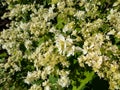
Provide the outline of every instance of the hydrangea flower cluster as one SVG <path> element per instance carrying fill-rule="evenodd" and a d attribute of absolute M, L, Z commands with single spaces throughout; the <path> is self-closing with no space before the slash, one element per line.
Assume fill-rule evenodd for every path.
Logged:
<path fill-rule="evenodd" d="M 62 88 L 67 88 L 71 85 L 72 81 L 70 77 L 72 70 L 70 70 L 71 64 L 70 57 L 78 55 L 76 59 L 79 64 L 79 68 L 84 67 L 87 65 L 93 69 L 93 70 L 99 77 L 109 81 L 109 90 L 116 90 L 120 89 L 120 0 L 114 0 L 116 1 L 108 0 L 66 0 L 52 0 L 44 4 L 36 0 L 30 0 L 33 3 L 27 2 L 29 0 L 25 0 L 26 2 L 22 2 L 22 0 L 5 0 L 7 1 L 2 3 L 8 4 L 8 9 L 9 11 L 4 14 L 3 18 L 9 18 L 11 21 L 9 28 L 0 32 L 0 49 L 3 49 L 7 51 L 8 57 L 6 61 L 0 63 L 0 67 L 3 73 L 10 72 L 3 75 L 3 78 L 0 78 L 0 83 L 8 82 L 12 80 L 12 76 L 14 76 L 18 73 L 22 73 L 21 78 L 25 84 L 29 85 L 29 90 L 53 90 L 53 88 L 59 89 Z"/>

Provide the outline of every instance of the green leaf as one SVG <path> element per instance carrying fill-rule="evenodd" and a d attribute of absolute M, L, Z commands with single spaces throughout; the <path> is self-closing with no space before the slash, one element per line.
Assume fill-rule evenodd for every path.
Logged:
<path fill-rule="evenodd" d="M 50 75 L 49 77 L 49 81 L 53 84 L 57 82 L 58 79 L 56 79 L 58 78 L 53 75 Z"/>
<path fill-rule="evenodd" d="M 71 83 L 73 86 L 72 90 L 84 90 L 84 88 L 85 88 L 87 83 L 91 81 L 92 81 L 92 80 L 94 76 L 95 75 L 93 71 L 89 72 L 90 71 L 85 71 L 84 74 L 85 78 L 83 79 L 84 78 L 80 78 L 76 79 L 81 83 L 79 84 L 81 85 L 77 86 L 76 85 L 77 82 L 74 80 L 73 79 Z M 78 72 L 77 71 L 77 73 L 78 73 Z"/>
<path fill-rule="evenodd" d="M 94 74 L 93 70 L 92 72 L 87 71 L 83 73 L 85 74 L 84 75 L 87 77 L 79 82 L 81 82 L 81 85 L 76 89 L 79 90 L 83 90 L 86 84 L 92 80 L 94 75 Z"/>
<path fill-rule="evenodd" d="M 58 0 L 52 0 L 51 4 L 52 3 L 53 4 L 57 4 L 58 2 Z"/>
<path fill-rule="evenodd" d="M 60 22 L 56 25 L 56 28 L 60 30 L 61 29 L 65 26 L 62 24 L 64 23 Z"/>
<path fill-rule="evenodd" d="M 0 59 L 3 58 L 4 58 L 8 55 L 6 54 L 8 53 L 4 52 L 0 54 Z"/>
<path fill-rule="evenodd" d="M 67 16 L 63 14 L 59 14 L 57 17 L 57 21 L 56 28 L 58 29 L 62 29 L 67 22 L 68 22 L 67 17 Z"/>

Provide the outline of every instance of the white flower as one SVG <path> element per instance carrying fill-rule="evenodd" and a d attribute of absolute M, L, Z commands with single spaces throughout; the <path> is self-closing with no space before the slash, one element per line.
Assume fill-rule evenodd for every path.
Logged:
<path fill-rule="evenodd" d="M 88 51 L 87 49 L 83 49 L 83 54 L 86 55 Z"/>
<path fill-rule="evenodd" d="M 43 19 L 44 17 L 45 21 L 50 21 L 48 20 L 54 19 L 54 18 L 57 14 L 53 12 L 53 11 L 55 7 L 53 4 L 52 7 L 49 8 L 47 13 L 44 13 L 43 15 Z"/>
<path fill-rule="evenodd" d="M 59 53 L 62 54 L 62 53 L 66 48 L 65 37 L 63 35 L 59 35 L 58 37 L 57 35 L 56 41 L 56 45 L 58 48 Z M 65 53 L 64 52 L 64 54 L 65 54 Z"/>
<path fill-rule="evenodd" d="M 51 87 L 47 85 L 47 86 L 44 87 L 44 90 L 52 90 L 49 88 Z"/>
<path fill-rule="evenodd" d="M 56 45 L 60 54 L 65 55 L 67 55 L 68 58 L 70 55 L 74 55 L 75 47 L 75 46 L 71 44 L 73 44 L 73 40 L 69 37 L 66 38 L 62 35 L 58 35 L 56 38 Z"/>
<path fill-rule="evenodd" d="M 46 66 L 48 67 L 44 67 L 46 68 L 44 69 L 47 74 L 50 74 L 53 70 L 54 69 L 50 66 Z"/>
<path fill-rule="evenodd" d="M 12 65 L 12 66 L 15 70 L 16 71 L 21 71 L 21 68 L 15 64 Z"/>
<path fill-rule="evenodd" d="M 79 58 L 78 56 L 78 61 L 80 66 L 83 67 L 84 67 L 84 60 L 85 58 L 82 54 Z"/>
<path fill-rule="evenodd" d="M 24 83 L 30 84 L 31 82 L 32 81 L 33 81 L 32 77 L 32 73 L 30 72 L 28 72 L 27 77 L 24 81 L 26 82 Z"/>
<path fill-rule="evenodd" d="M 116 35 L 116 37 L 120 38 L 120 30 Z"/>
<path fill-rule="evenodd" d="M 90 3 L 86 3 L 85 5 L 85 9 L 88 13 L 90 11 L 91 7 L 90 8 L 91 4 Z"/>
<path fill-rule="evenodd" d="M 53 28 L 50 28 L 49 32 L 55 33 L 56 31 L 55 27 L 51 27 Z"/>
<path fill-rule="evenodd" d="M 29 28 L 29 23 L 26 23 L 20 22 L 20 26 L 19 27 L 24 30 L 28 30 Z"/>
<path fill-rule="evenodd" d="M 75 23 L 73 22 L 69 22 L 71 23 L 66 24 L 63 29 L 63 31 L 64 33 L 68 31 L 72 31 L 73 27 Z"/>
<path fill-rule="evenodd" d="M 120 4 L 120 0 L 118 0 L 112 5 L 114 6 L 118 6 Z"/>
<path fill-rule="evenodd" d="M 47 86 L 49 82 L 49 80 L 47 80 L 43 82 L 42 85 L 43 86 Z"/>
<path fill-rule="evenodd" d="M 77 11 L 77 12 L 74 16 L 78 18 L 76 19 L 82 19 L 83 20 L 84 19 L 85 11 Z"/>
<path fill-rule="evenodd" d="M 108 20 L 112 20 L 115 19 L 116 15 L 115 15 L 117 11 L 118 10 L 114 10 L 112 9 L 111 8 L 110 13 L 107 17 Z"/>
<path fill-rule="evenodd" d="M 50 84 L 48 79 L 46 82 L 45 80 L 42 84 L 42 85 L 44 88 L 44 90 L 51 90 L 50 86 L 48 85 Z"/>
<path fill-rule="evenodd" d="M 35 71 L 31 72 L 28 72 L 26 79 L 23 81 L 28 84 L 29 84 L 35 80 L 39 79 L 41 74 L 41 71 Z"/>
<path fill-rule="evenodd" d="M 26 40 L 25 43 L 25 47 L 28 49 L 31 47 L 32 43 L 30 40 Z"/>
<path fill-rule="evenodd" d="M 41 77 L 44 81 L 47 77 L 47 74 L 44 70 L 41 74 Z"/>
<path fill-rule="evenodd" d="M 114 29 L 110 31 L 106 34 L 109 35 L 114 35 L 116 31 Z"/>
<path fill-rule="evenodd" d="M 68 87 L 70 83 L 69 77 L 64 76 L 62 77 L 58 80 L 58 84 L 63 87 Z"/>
<path fill-rule="evenodd" d="M 101 67 L 101 65 L 103 62 L 103 57 L 102 56 L 98 56 L 95 58 L 93 58 L 97 60 L 93 62 L 92 62 L 94 69 L 94 71 L 98 71 Z"/>
<path fill-rule="evenodd" d="M 49 8 L 49 13 L 53 13 L 54 8 L 55 10 L 55 6 L 56 5 L 52 4 L 52 7 Z"/>
<path fill-rule="evenodd" d="M 67 57 L 71 56 L 69 55 L 74 55 L 75 47 L 76 46 L 72 46 L 72 48 L 68 48 L 71 50 L 68 50 Z"/>
<path fill-rule="evenodd" d="M 62 70 L 58 70 L 58 72 L 57 73 L 61 76 L 67 77 L 70 73 L 69 71 Z"/>
<path fill-rule="evenodd" d="M 58 2 L 57 4 L 57 8 L 62 11 L 63 9 L 64 11 L 65 5 L 65 1 L 61 2 Z"/>
<path fill-rule="evenodd" d="M 30 88 L 29 90 L 42 90 L 42 89 L 41 85 L 39 85 L 33 84 Z"/>

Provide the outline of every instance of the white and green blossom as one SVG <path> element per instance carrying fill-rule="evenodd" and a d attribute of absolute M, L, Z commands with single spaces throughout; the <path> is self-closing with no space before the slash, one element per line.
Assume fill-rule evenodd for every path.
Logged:
<path fill-rule="evenodd" d="M 120 88 L 120 27 L 120 0 L 113 1 L 111 0 L 107 1 L 107 0 L 98 1 L 100 0 L 57 0 L 29 0 L 7 0 L 3 3 L 8 5 L 7 10 L 9 11 L 4 14 L 2 18 L 9 18 L 11 21 L 8 29 L 6 29 L 0 32 L 0 50 L 6 50 L 7 56 L 1 59 L 0 56 L 0 73 L 1 71 L 0 80 L 0 84 L 8 88 L 12 86 L 7 85 L 10 82 L 14 82 L 13 86 L 21 81 L 23 86 L 30 90 L 60 90 L 64 89 L 72 90 L 71 88 L 72 86 L 75 90 L 80 88 L 86 85 L 91 79 L 93 75 L 89 76 L 88 71 L 82 71 L 83 68 L 87 68 L 86 65 L 91 68 L 93 72 L 97 74 L 101 78 L 103 78 L 109 82 L 109 90 L 119 90 Z M 78 81 L 80 83 L 80 87 L 75 86 Z M 82 75 L 86 76 L 84 80 L 81 79 Z M 6 61 L 2 62 L 2 59 Z"/>

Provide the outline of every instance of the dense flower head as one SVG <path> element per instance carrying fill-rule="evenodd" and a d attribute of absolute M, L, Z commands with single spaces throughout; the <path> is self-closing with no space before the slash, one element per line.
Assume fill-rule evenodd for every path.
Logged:
<path fill-rule="evenodd" d="M 22 73 L 23 77 L 21 77 L 24 83 L 28 85 L 30 90 L 53 90 L 53 86 L 55 90 L 62 88 L 68 88 L 74 81 L 70 73 L 74 73 L 72 67 L 73 63 L 78 63 L 80 68 L 86 67 L 86 65 L 92 68 L 92 69 L 99 77 L 109 81 L 109 90 L 119 90 L 120 88 L 120 28 L 120 0 L 113 1 L 111 0 L 108 1 L 104 0 L 98 1 L 100 0 L 52 0 L 48 2 L 41 3 L 37 0 L 32 1 L 30 3 L 20 0 L 6 0 L 6 4 L 8 4 L 8 9 L 9 11 L 4 14 L 3 18 L 9 18 L 11 21 L 9 28 L 0 32 L 0 50 L 5 49 L 8 55 L 6 62 L 0 62 L 0 68 L 3 70 L 4 74 L 7 70 L 9 73 L 7 74 L 9 78 L 7 78 L 5 74 L 3 78 L 0 78 L 0 84 L 8 81 L 12 80 L 12 76 L 15 76 L 18 72 Z"/>

